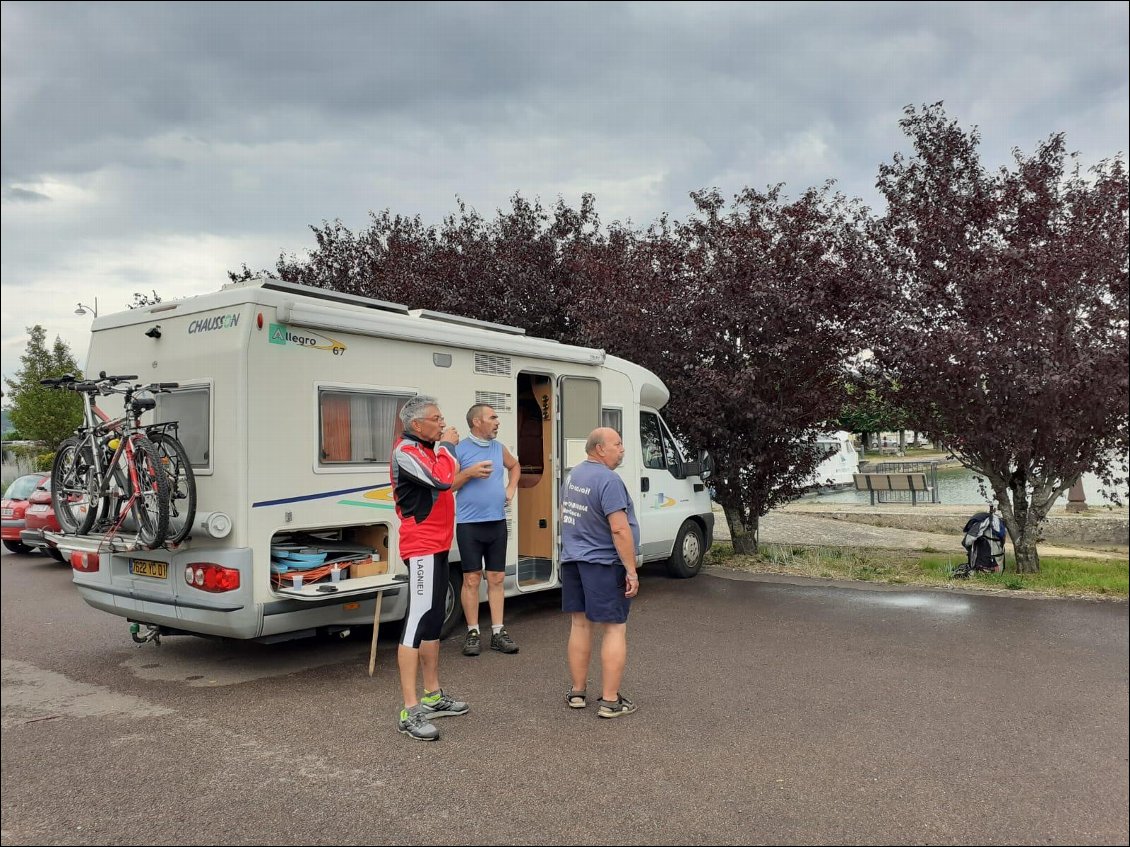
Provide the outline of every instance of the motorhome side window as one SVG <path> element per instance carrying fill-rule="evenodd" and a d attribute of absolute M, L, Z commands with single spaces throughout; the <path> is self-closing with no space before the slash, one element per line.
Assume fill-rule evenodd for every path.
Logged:
<path fill-rule="evenodd" d="M 622 410 L 614 408 L 602 408 L 602 427 L 614 429 L 619 434 L 623 435 L 622 420 Z"/>
<path fill-rule="evenodd" d="M 388 463 L 394 440 L 400 433 L 399 410 L 408 399 L 408 395 L 322 389 L 319 393 L 319 417 L 320 423 L 319 464 Z"/>
<path fill-rule="evenodd" d="M 180 388 L 167 393 L 156 394 L 157 405 L 154 414 L 154 420 L 159 423 L 178 422 L 177 434 L 194 468 L 205 468 L 209 466 L 210 424 L 210 388 L 206 386 Z"/>
<path fill-rule="evenodd" d="M 643 464 L 645 468 L 654 469 L 664 469 L 667 465 L 658 416 L 652 413 L 641 412 L 640 419 L 640 436 L 642 451 Z"/>

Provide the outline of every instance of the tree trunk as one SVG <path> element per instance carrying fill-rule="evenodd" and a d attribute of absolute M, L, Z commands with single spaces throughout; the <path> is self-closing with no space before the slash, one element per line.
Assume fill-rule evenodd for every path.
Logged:
<path fill-rule="evenodd" d="M 1023 531 L 1018 539 L 1014 539 L 1015 567 L 1017 573 L 1038 573 L 1040 569 L 1036 540 L 1033 533 Z"/>
<path fill-rule="evenodd" d="M 730 531 L 734 552 L 740 554 L 756 554 L 758 550 L 758 516 L 751 514 L 748 519 L 744 519 L 741 510 L 730 507 L 723 504 L 723 508 Z"/>
<path fill-rule="evenodd" d="M 1018 468 L 1005 478 L 981 471 L 974 472 L 986 474 L 992 487 L 1014 549 L 1015 569 L 1016 573 L 1036 573 L 1040 571 L 1037 547 L 1040 527 L 1052 502 L 1048 495 L 1049 489 L 1046 483 L 1038 482 L 1031 501 L 1029 497 L 1027 472 Z"/>

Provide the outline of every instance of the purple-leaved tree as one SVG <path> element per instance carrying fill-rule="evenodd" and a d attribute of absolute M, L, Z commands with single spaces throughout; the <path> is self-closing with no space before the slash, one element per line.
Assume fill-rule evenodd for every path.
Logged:
<path fill-rule="evenodd" d="M 1065 152 L 1063 135 L 1053 135 L 1028 156 L 1014 150 L 1015 167 L 988 173 L 979 160 L 977 130 L 962 131 L 938 103 L 918 110 L 909 106 L 900 124 L 915 148 L 912 156 L 897 155 L 880 168 L 878 186 L 887 199 L 887 214 L 873 223 L 872 236 L 885 279 L 887 308 L 873 327 L 874 366 L 897 387 L 897 401 L 917 427 L 945 444 L 963 464 L 987 481 L 1015 545 L 1017 572 L 1037 572 L 1039 528 L 1057 498 L 1086 472 L 1095 472 L 1112 488 L 1125 482 L 1128 441 L 1128 180 L 1122 156 L 1107 160 L 1084 174 Z"/>
<path fill-rule="evenodd" d="M 726 515 L 736 551 L 756 551 L 759 519 L 771 508 L 799 496 L 803 483 L 826 456 L 815 447 L 815 434 L 837 417 L 844 399 L 845 363 L 860 348 L 857 331 L 864 297 L 871 289 L 863 222 L 865 211 L 824 187 L 786 203 L 778 186 L 764 194 L 748 189 L 737 196 L 728 212 L 717 190 L 694 193 L 698 213 L 682 224 L 663 218 L 643 233 L 624 223 L 602 228 L 591 195 L 575 210 L 559 200 L 551 212 L 515 194 L 508 209 L 489 221 L 463 205 L 439 227 L 425 227 L 418 218 L 374 213 L 368 228 L 355 235 L 338 221 L 312 228 L 318 245 L 304 260 L 282 255 L 273 274 L 286 280 L 524 327 L 530 335 L 601 348 L 650 368 L 667 383 L 673 397 L 664 414 L 690 447 L 709 449 L 716 463 L 712 485 Z M 246 266 L 233 279 L 253 276 Z"/>
<path fill-rule="evenodd" d="M 672 392 L 666 415 L 688 444 L 709 450 L 716 464 L 711 484 L 724 511 L 736 552 L 756 552 L 760 519 L 769 510 L 799 496 L 805 481 L 827 454 L 815 448 L 815 435 L 838 416 L 844 397 L 848 361 L 859 348 L 858 326 L 871 285 L 863 225 L 865 210 L 833 193 L 830 186 L 808 190 L 792 203 L 784 200 L 780 186 L 763 193 L 747 189 L 736 196 L 728 210 L 716 189 L 692 194 L 698 212 L 682 224 L 661 220 L 630 246 L 635 256 L 613 290 L 622 304 L 602 330 L 589 333 L 603 347 L 647 366 L 662 377 Z"/>

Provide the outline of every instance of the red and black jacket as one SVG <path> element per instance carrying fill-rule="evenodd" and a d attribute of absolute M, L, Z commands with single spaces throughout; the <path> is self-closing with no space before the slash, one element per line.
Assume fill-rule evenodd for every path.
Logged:
<path fill-rule="evenodd" d="M 409 433 L 404 433 L 394 444 L 390 466 L 393 497 L 400 522 L 399 553 L 402 558 L 446 552 L 450 549 L 454 532 L 455 516 L 454 496 L 451 488 L 458 466 L 452 443 L 424 441 Z"/>

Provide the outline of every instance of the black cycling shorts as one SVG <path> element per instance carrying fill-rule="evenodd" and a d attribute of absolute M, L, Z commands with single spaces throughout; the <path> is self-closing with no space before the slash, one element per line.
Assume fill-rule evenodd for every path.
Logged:
<path fill-rule="evenodd" d="M 507 541 L 507 520 L 492 521 L 456 524 L 456 536 L 463 573 L 479 571 L 485 567 L 486 571 L 504 572 L 506 563 Z"/>
<path fill-rule="evenodd" d="M 416 556 L 404 560 L 408 570 L 408 609 L 404 619 L 404 628 L 400 643 L 411 648 L 419 648 L 422 641 L 439 641 L 444 620 L 448 581 L 448 552 Z"/>

